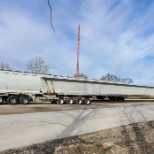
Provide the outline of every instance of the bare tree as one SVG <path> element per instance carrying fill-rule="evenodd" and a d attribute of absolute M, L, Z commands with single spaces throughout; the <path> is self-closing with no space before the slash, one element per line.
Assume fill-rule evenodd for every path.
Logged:
<path fill-rule="evenodd" d="M 117 75 L 113 75 L 108 73 L 106 75 L 102 76 L 100 80 L 107 81 L 116 82 L 128 84 L 133 84 L 133 80 L 129 78 L 124 78 L 120 79 L 122 78 L 115 76 Z"/>
<path fill-rule="evenodd" d="M 11 66 L 7 63 L 1 62 L 0 65 L 0 69 L 3 70 L 12 70 Z"/>
<path fill-rule="evenodd" d="M 120 82 L 122 80 L 120 78 L 114 75 L 107 73 L 106 75 L 102 76 L 100 80 L 108 81 L 115 82 Z"/>
<path fill-rule="evenodd" d="M 88 77 L 88 76 L 82 73 L 80 73 L 79 76 L 81 78 L 87 79 Z M 73 76 L 76 77 L 76 74 Z"/>
<path fill-rule="evenodd" d="M 122 80 L 121 78 L 121 83 L 132 84 L 133 84 L 133 80 L 129 78 L 123 78 Z"/>
<path fill-rule="evenodd" d="M 28 70 L 29 70 L 33 73 L 41 73 L 45 74 L 49 72 L 49 67 L 46 65 L 45 64 L 44 60 L 42 58 L 38 57 L 34 58 L 28 62 L 26 66 Z"/>

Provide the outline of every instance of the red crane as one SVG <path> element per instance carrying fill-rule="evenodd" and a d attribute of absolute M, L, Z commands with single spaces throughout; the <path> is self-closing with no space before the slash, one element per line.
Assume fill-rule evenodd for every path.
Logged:
<path fill-rule="evenodd" d="M 77 54 L 77 58 L 76 71 L 76 77 L 79 77 L 79 65 L 80 51 L 80 25 L 78 25 L 78 41 Z"/>

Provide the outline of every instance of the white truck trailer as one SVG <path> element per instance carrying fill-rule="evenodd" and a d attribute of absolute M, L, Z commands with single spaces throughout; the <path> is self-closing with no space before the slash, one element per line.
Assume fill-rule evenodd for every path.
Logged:
<path fill-rule="evenodd" d="M 24 104 L 28 104 L 31 102 L 36 102 L 37 100 L 46 101 L 56 102 L 60 104 L 67 103 L 71 104 L 76 103 L 80 104 L 84 103 L 86 104 L 90 104 L 92 98 L 102 99 L 107 98 L 114 101 L 123 101 L 126 97 L 131 95 L 144 96 L 154 96 L 154 87 L 140 86 L 134 85 L 130 85 L 118 83 L 106 82 L 99 80 L 95 80 L 79 78 L 67 77 L 51 75 L 37 74 L 26 73 L 14 71 L 8 71 L 0 70 L 0 105 L 4 102 L 8 102 L 10 104 L 15 104 L 19 103 Z"/>

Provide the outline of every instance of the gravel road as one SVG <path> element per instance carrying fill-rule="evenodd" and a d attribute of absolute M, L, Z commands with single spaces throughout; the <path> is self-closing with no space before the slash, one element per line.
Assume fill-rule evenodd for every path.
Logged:
<path fill-rule="evenodd" d="M 119 126 L 134 123 L 141 121 L 145 121 L 154 120 L 154 105 L 145 105 L 143 106 L 131 106 L 125 107 L 105 108 L 91 109 L 85 110 L 63 111 L 44 112 L 30 113 L 19 114 L 5 115 L 0 115 L 0 151 L 22 147 L 50 140 L 61 138 L 89 133 Z"/>
<path fill-rule="evenodd" d="M 134 100 L 131 99 L 124 102 L 120 102 L 102 101 L 103 100 L 97 101 L 92 101 L 92 103 L 91 105 L 87 105 L 81 104 L 83 105 L 75 104 L 71 104 L 73 105 L 67 104 L 62 104 L 64 105 L 57 104 L 53 104 L 46 102 L 47 103 L 34 104 L 24 105 L 20 104 L 14 105 L 4 104 L 0 105 L 0 115 L 18 114 L 25 113 L 43 112 L 56 111 L 73 110 L 85 110 L 89 109 L 104 108 L 122 107 L 127 106 L 150 105 L 154 105 L 154 100 Z"/>

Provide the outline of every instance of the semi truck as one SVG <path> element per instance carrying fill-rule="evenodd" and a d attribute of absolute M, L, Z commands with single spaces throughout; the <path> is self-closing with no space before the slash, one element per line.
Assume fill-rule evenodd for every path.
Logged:
<path fill-rule="evenodd" d="M 48 101 L 53 102 L 60 104 L 68 103 L 69 104 L 77 103 L 78 104 L 90 104 L 92 99 L 103 99 L 107 98 L 113 101 L 124 101 L 126 97 L 133 96 L 154 96 L 154 87 L 142 86 L 136 85 L 132 85 L 120 83 L 107 82 L 99 80 L 89 79 L 77 78 L 64 76 L 60 76 L 49 74 L 36 74 L 17 71 L 0 70 L 0 104 L 6 102 L 10 104 L 28 104 L 32 102 L 36 102 L 40 101 L 44 102 Z"/>

